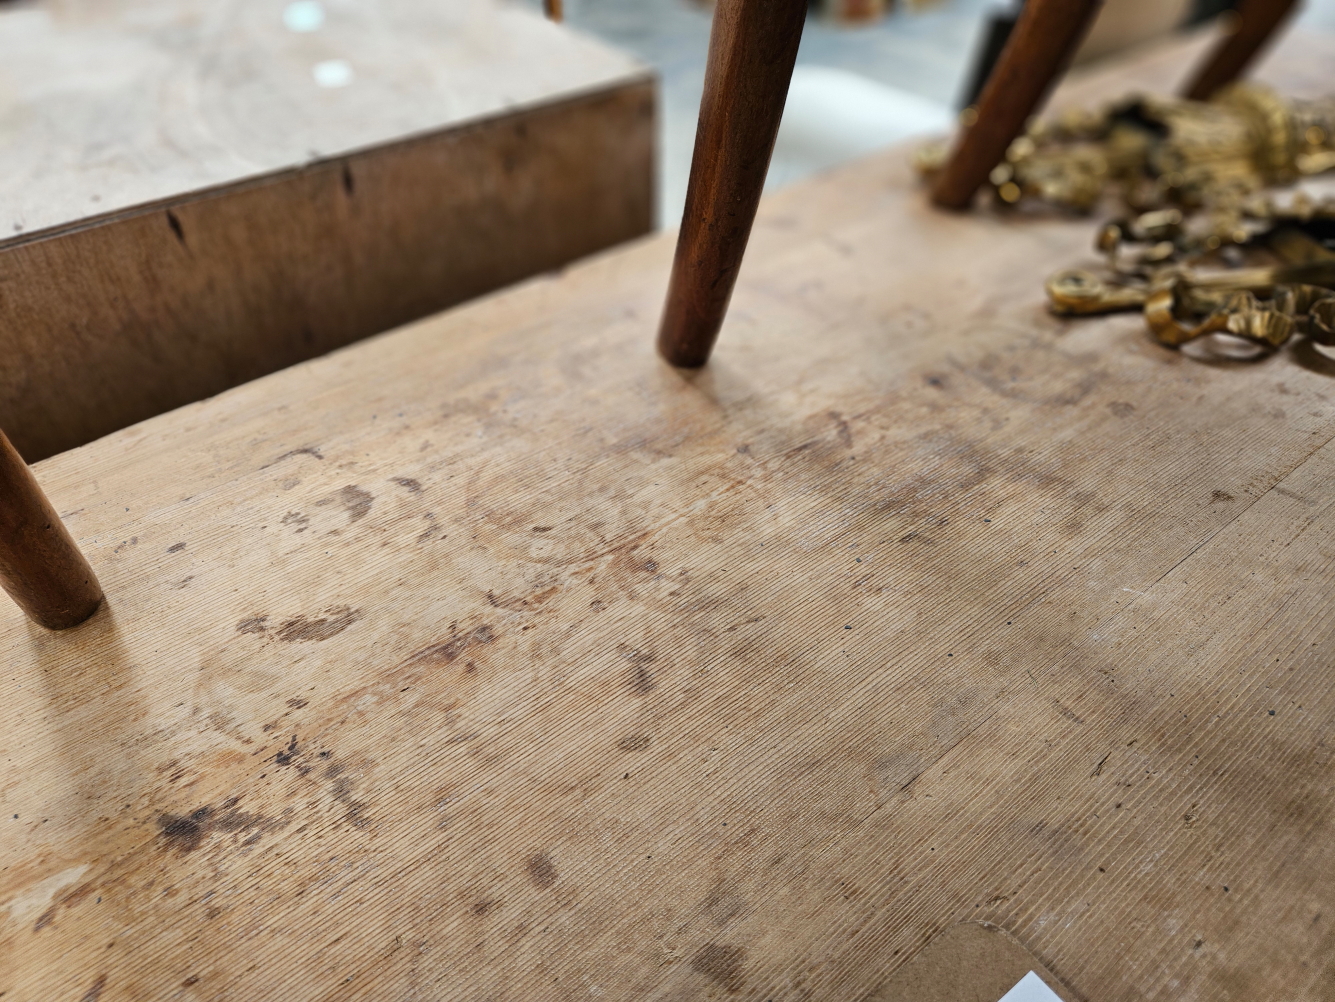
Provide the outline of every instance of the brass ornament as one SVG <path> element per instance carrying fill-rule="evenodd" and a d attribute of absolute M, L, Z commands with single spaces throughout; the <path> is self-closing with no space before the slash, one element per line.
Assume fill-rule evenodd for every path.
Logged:
<path fill-rule="evenodd" d="M 1261 85 L 1239 84 L 1225 89 L 1209 102 L 1137 95 L 1096 111 L 1071 111 L 1034 124 L 1013 143 L 988 180 L 996 204 L 1021 210 L 1038 204 L 1086 214 L 1112 201 L 1121 207 L 1117 216 L 1100 227 L 1094 243 L 1107 262 L 1101 275 L 1088 270 L 1065 271 L 1049 278 L 1045 286 L 1053 312 L 1079 316 L 1140 309 L 1158 342 L 1176 347 L 1210 334 L 1229 334 L 1273 352 L 1298 333 L 1322 345 L 1335 342 L 1335 198 L 1317 200 L 1299 191 L 1281 201 L 1271 190 L 1335 168 L 1335 99 L 1285 99 Z M 945 147 L 936 145 L 919 153 L 918 169 L 929 176 L 944 162 Z"/>

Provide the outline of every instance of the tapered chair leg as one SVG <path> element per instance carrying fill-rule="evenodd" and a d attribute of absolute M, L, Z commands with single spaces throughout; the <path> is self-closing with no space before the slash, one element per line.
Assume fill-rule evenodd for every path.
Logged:
<path fill-rule="evenodd" d="M 552 20 L 558 22 L 563 21 L 563 0 L 544 0 L 544 10 L 547 17 Z"/>
<path fill-rule="evenodd" d="M 706 75 L 685 208 L 658 343 L 661 354 L 673 365 L 696 368 L 706 362 L 722 324 L 751 229 L 778 130 L 808 6 L 807 0 L 716 0 Z"/>
<path fill-rule="evenodd" d="M 964 124 L 948 162 L 933 187 L 932 199 L 939 207 L 965 209 L 990 172 L 1001 162 L 1011 142 L 1017 137 L 1075 51 L 1101 4 L 1101 0 L 1027 0 L 1006 44 L 980 95 L 972 120 Z"/>
<path fill-rule="evenodd" d="M 91 617 L 104 596 L 95 575 L 27 466 L 5 435 L 0 430 L 0 585 L 32 620 L 52 630 L 70 628 Z"/>
<path fill-rule="evenodd" d="M 1296 0 L 1242 0 L 1234 14 L 1233 29 L 1208 56 L 1183 92 L 1184 97 L 1202 101 L 1209 100 L 1218 90 L 1239 78 L 1267 41 L 1294 10 L 1297 5 Z"/>

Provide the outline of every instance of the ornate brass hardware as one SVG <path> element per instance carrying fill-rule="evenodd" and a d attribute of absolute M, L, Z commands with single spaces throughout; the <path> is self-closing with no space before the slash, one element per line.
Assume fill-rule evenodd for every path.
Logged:
<path fill-rule="evenodd" d="M 1260 85 L 1235 85 L 1208 102 L 1137 95 L 1096 112 L 1072 111 L 1036 124 L 1014 142 L 989 179 L 996 203 L 1020 209 L 1034 202 L 1083 213 L 1115 200 L 1123 211 L 1098 229 L 1094 245 L 1107 261 L 1102 273 L 1076 269 L 1052 275 L 1045 286 L 1053 312 L 1074 316 L 1140 309 L 1153 335 L 1164 345 L 1177 346 L 1213 333 L 1230 333 L 1273 352 L 1297 332 L 1325 345 L 1335 343 L 1335 198 L 1317 201 L 1300 191 L 1282 202 L 1268 190 L 1335 168 L 1335 98 L 1312 101 L 1282 98 Z M 930 175 L 940 163 L 941 149 L 928 148 L 919 155 L 919 169 Z"/>

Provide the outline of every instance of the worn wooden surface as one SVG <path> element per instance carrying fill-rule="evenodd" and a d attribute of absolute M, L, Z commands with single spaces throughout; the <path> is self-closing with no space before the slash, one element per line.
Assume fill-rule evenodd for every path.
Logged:
<path fill-rule="evenodd" d="M 109 602 L 88 624 L 54 636 L 0 611 L 5 693 L 0 728 L 0 987 L 4 1000 L 857 999 L 875 991 L 935 933 L 964 919 L 995 922 L 1085 1002 L 1323 1002 L 1335 995 L 1335 674 L 1334 361 L 1299 348 L 1254 365 L 1200 362 L 1154 345 L 1137 316 L 1061 321 L 1042 308 L 1042 278 L 1089 255 L 1094 222 L 941 214 L 929 209 L 899 149 L 781 193 L 763 203 L 720 347 L 708 368 L 685 376 L 655 357 L 652 340 L 673 247 L 671 233 L 242 387 L 39 464 L 38 474 L 93 559 Z M 1082 86 L 1084 95 L 1177 86 L 1190 57 L 1169 51 Z M 1332 48 L 1289 36 L 1267 66 L 1271 80 L 1321 85 Z"/>
<path fill-rule="evenodd" d="M 284 5 L 258 1 L 44 2 L 0 8 L 0 350 L 0 424 L 30 461 L 648 232 L 653 225 L 654 85 L 646 70 L 620 54 L 543 20 L 541 15 L 481 0 L 330 3 L 319 30 L 294 32 L 283 26 Z M 337 89 L 318 86 L 313 69 L 341 62 L 351 79 Z"/>

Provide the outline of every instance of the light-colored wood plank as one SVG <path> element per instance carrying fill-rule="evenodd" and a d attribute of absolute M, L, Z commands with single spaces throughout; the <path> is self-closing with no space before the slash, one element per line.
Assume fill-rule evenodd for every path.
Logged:
<path fill-rule="evenodd" d="M 645 70 L 627 56 L 512 4 L 483 0 L 383 0 L 373 4 L 322 0 L 323 17 L 314 31 L 293 31 L 284 26 L 285 3 L 242 0 L 206 4 L 185 0 L 43 0 L 7 5 L 0 13 L 0 89 L 5 95 L 5 144 L 0 156 L 0 236 L 31 234 L 290 169 L 301 165 L 619 85 Z M 343 60 L 352 72 L 350 83 L 332 88 L 318 85 L 312 68 L 328 60 Z"/>
<path fill-rule="evenodd" d="M 1335 878 L 1330 749 L 1335 718 L 1335 572 L 1335 362 L 1296 348 L 1254 365 L 1208 366 L 1155 346 L 1136 317 L 1065 321 L 1043 311 L 1042 277 L 1088 252 L 1091 221 L 935 215 L 896 150 L 764 202 L 727 326 L 709 368 L 686 376 L 658 362 L 651 347 L 673 241 L 660 237 L 241 387 L 39 464 L 38 473 L 88 551 L 110 599 L 104 612 L 69 634 L 48 635 L 7 610 L 0 622 L 8 695 L 0 724 L 0 990 L 10 999 L 857 999 L 874 992 L 937 932 L 964 920 L 995 922 L 1088 1002 L 1330 999 Z M 1267 68 L 1279 83 L 1301 79 L 1331 43 L 1288 39 Z M 1107 71 L 1105 92 L 1155 80 L 1147 63 Z"/>
<path fill-rule="evenodd" d="M 654 83 L 632 60 L 527 12 L 476 0 L 398 0 L 376 5 L 331 3 L 320 31 L 296 34 L 283 28 L 281 3 L 156 0 L 149 4 L 38 4 L 0 10 L 0 89 L 8 109 L 0 161 L 0 237 L 0 424 L 31 461 L 648 232 L 653 224 Z M 310 67 L 336 56 L 353 66 L 353 82 L 336 90 L 317 87 Z"/>

